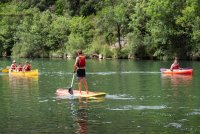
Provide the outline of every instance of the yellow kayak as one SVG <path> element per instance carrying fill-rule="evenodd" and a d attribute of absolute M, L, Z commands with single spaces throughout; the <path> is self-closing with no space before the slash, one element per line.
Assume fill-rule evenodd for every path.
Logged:
<path fill-rule="evenodd" d="M 7 68 L 3 69 L 0 71 L 3 73 L 8 73 L 9 71 L 9 69 L 5 69 Z"/>
<path fill-rule="evenodd" d="M 36 70 L 33 70 L 25 72 L 21 72 L 9 71 L 9 75 L 18 76 L 38 76 L 39 72 L 38 74 L 38 69 L 34 69 Z"/>

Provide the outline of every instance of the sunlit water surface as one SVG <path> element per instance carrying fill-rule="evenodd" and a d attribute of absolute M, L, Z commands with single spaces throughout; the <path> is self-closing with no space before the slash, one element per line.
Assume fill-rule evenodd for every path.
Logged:
<path fill-rule="evenodd" d="M 159 133 L 200 133 L 200 83 L 200 63 L 196 61 L 182 61 L 180 62 L 183 67 L 193 67 L 195 73 L 191 76 L 179 75 L 164 75 L 160 74 L 159 69 L 163 67 L 170 67 L 171 61 L 166 62 L 160 61 L 144 61 L 122 60 L 87 60 L 87 78 L 90 91 L 98 91 L 107 93 L 105 98 L 92 99 L 80 98 L 73 99 L 67 97 L 55 96 L 56 89 L 69 87 L 71 80 L 74 60 L 50 59 L 32 59 L 31 61 L 33 68 L 39 68 L 39 77 L 16 77 L 6 74 L 0 73 L 0 133 L 17 133 L 21 134 L 26 133 L 32 134 L 47 133 L 63 133 L 70 134 L 74 133 L 81 134 L 109 134 L 114 133 L 118 134 Z M 4 68 L 12 63 L 10 59 L 0 59 L 0 68 Z M 72 88 L 77 89 L 77 80 L 76 79 Z M 28 59 L 17 59 L 18 62 L 24 62 Z"/>

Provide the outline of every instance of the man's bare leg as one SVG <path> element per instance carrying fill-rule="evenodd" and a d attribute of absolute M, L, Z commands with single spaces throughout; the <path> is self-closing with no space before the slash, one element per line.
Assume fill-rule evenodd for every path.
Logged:
<path fill-rule="evenodd" d="M 82 80 L 80 78 L 78 81 L 78 86 L 80 94 L 82 94 L 82 82 L 81 84 Z"/>
<path fill-rule="evenodd" d="M 88 90 L 88 85 L 86 79 L 86 78 L 83 79 L 85 90 L 86 88 L 87 95 L 89 93 Z"/>

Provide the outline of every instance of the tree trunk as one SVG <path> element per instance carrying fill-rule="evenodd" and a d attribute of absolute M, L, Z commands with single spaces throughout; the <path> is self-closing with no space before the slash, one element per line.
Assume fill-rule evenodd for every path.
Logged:
<path fill-rule="evenodd" d="M 121 28 L 120 24 L 117 23 L 117 35 L 119 47 L 120 51 L 122 47 L 121 44 L 121 39 L 120 38 L 121 34 L 120 30 L 121 32 Z"/>

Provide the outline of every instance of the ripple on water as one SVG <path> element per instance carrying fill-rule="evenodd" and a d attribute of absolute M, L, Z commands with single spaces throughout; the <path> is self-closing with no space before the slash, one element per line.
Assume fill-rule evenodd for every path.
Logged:
<path fill-rule="evenodd" d="M 160 72 L 156 71 L 125 71 L 120 73 L 124 74 L 160 74 Z"/>
<path fill-rule="evenodd" d="M 136 98 L 130 96 L 129 98 L 127 95 L 121 94 L 123 95 L 106 95 L 107 100 L 108 99 L 121 100 L 132 100 Z"/>
<path fill-rule="evenodd" d="M 182 127 L 182 124 L 176 123 L 170 123 L 164 127 L 174 127 L 178 129 Z"/>
<path fill-rule="evenodd" d="M 138 71 L 124 71 L 122 72 L 89 72 L 86 74 L 91 74 L 102 75 L 106 75 L 119 74 L 160 74 L 160 72 L 152 72 Z"/>
<path fill-rule="evenodd" d="M 39 102 L 41 103 L 50 101 L 48 100 L 40 100 Z"/>
<path fill-rule="evenodd" d="M 95 75 L 93 74 L 98 75 L 110 75 L 118 73 L 116 72 L 87 72 L 87 74 L 90 74 Z"/>
<path fill-rule="evenodd" d="M 117 72 L 113 72 L 110 71 L 106 72 L 87 72 L 88 75 L 106 75 L 121 74 L 160 74 L 160 72 L 152 72 L 138 71 L 131 71 Z M 40 72 L 40 74 L 47 75 L 60 75 L 58 76 L 67 75 L 65 74 L 69 75 L 72 73 L 70 72 L 65 72 L 59 71 L 61 72 L 56 72 L 50 71 L 52 72 Z"/>
<path fill-rule="evenodd" d="M 198 115 L 200 115 L 200 109 L 194 109 L 192 112 L 187 114 L 187 116 Z"/>
<path fill-rule="evenodd" d="M 165 109 L 167 107 L 163 105 L 159 106 L 140 106 L 126 105 L 127 106 L 122 106 L 118 108 L 110 108 L 110 110 L 142 110 L 146 109 L 153 110 Z"/>

